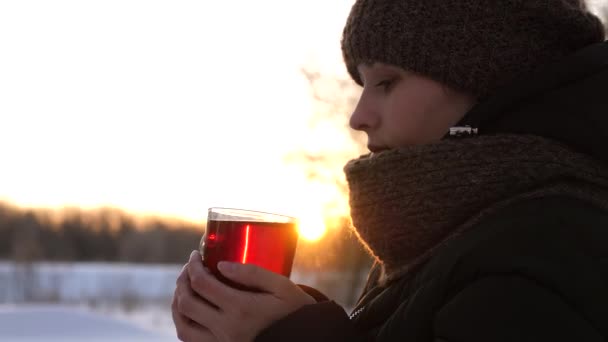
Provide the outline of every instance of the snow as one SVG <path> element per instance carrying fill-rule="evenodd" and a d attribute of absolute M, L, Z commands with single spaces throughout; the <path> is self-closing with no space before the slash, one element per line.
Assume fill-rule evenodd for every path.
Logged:
<path fill-rule="evenodd" d="M 169 307 L 175 286 L 175 281 L 182 265 L 153 265 L 94 263 L 53 263 L 15 264 L 7 262 L 0 262 L 0 342 L 85 341 L 128 341 L 132 342 L 145 341 L 157 342 L 177 341 Z"/>
<path fill-rule="evenodd" d="M 49 298 L 53 298 L 61 302 L 80 301 L 92 301 L 102 299 L 111 299 L 118 300 L 122 298 L 129 297 L 139 300 L 159 300 L 172 296 L 175 286 L 175 281 L 181 269 L 182 265 L 143 265 L 123 263 L 37 263 L 30 266 L 1 262 L 0 270 L 0 303 L 15 300 L 26 300 L 27 295 L 34 296 L 37 300 Z M 29 284 L 31 293 L 26 295 L 24 283 Z"/>
<path fill-rule="evenodd" d="M 99 342 L 103 341 L 132 342 L 170 342 L 177 341 L 177 337 L 144 329 L 127 321 L 105 316 L 83 309 L 53 305 L 54 306 L 0 306 L 0 342 L 63 342 L 82 341 Z"/>
<path fill-rule="evenodd" d="M 171 316 L 170 305 L 175 287 L 175 281 L 183 265 L 149 265 L 118 263 L 51 263 L 17 264 L 0 261 L 0 342 L 117 341 L 146 342 L 177 341 Z M 291 277 L 294 282 L 309 285 L 323 290 L 321 284 L 343 284 L 344 274 L 337 272 L 306 273 L 294 272 Z M 325 293 L 334 298 L 340 295 L 339 286 L 326 286 Z"/>

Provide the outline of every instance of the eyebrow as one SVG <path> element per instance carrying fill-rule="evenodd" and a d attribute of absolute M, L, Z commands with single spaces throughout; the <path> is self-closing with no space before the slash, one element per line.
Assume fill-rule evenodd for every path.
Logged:
<path fill-rule="evenodd" d="M 375 69 L 374 65 L 378 64 L 376 63 L 378 62 L 362 62 L 361 65 L 366 67 L 373 71 Z M 363 73 L 357 67 L 357 72 L 359 77 L 363 83 L 365 83 L 365 79 Z"/>

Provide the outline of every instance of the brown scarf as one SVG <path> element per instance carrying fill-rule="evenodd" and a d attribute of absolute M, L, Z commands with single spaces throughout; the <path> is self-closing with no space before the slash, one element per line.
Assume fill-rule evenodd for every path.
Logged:
<path fill-rule="evenodd" d="M 366 155 L 351 161 L 344 167 L 350 191 L 351 217 L 357 234 L 383 268 L 383 275 L 379 281 L 385 284 L 401 277 L 430 258 L 436 248 L 478 222 L 491 213 L 518 200 L 555 194 L 566 194 L 590 201 L 608 209 L 608 181 L 608 165 L 599 162 L 564 145 L 542 137 L 526 135 L 497 135 L 443 140 L 433 144 L 414 146 Z"/>

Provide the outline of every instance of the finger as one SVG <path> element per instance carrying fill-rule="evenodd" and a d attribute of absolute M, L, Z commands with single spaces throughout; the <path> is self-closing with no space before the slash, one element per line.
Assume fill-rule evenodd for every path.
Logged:
<path fill-rule="evenodd" d="M 191 341 L 215 341 L 215 338 L 207 328 L 197 323 L 181 313 L 178 307 L 178 299 L 181 293 L 185 291 L 189 291 L 189 279 L 187 271 L 188 262 L 183 267 L 176 281 L 176 286 L 171 307 L 173 321 L 176 328 L 176 332 L 179 340 L 188 342 Z"/>
<path fill-rule="evenodd" d="M 243 264 L 223 261 L 218 264 L 218 268 L 223 275 L 229 279 L 243 285 L 255 288 L 265 292 L 277 295 L 285 294 L 294 286 L 288 278 L 282 275 L 270 271 L 258 266 L 251 264 Z"/>
<path fill-rule="evenodd" d="M 193 292 L 188 282 L 180 282 L 177 286 L 174 298 L 176 303 L 175 304 L 177 311 L 182 315 L 203 326 L 207 327 L 214 326 L 221 318 L 221 312 L 213 307 L 208 303 Z"/>
<path fill-rule="evenodd" d="M 206 328 L 194 322 L 185 316 L 179 313 L 177 306 L 177 298 L 175 295 L 172 304 L 172 316 L 176 331 L 177 336 L 180 341 L 190 342 L 191 341 L 215 341 L 215 338 L 210 331 Z"/>
<path fill-rule="evenodd" d="M 208 329 L 182 317 L 181 319 L 179 314 L 174 314 L 177 318 L 174 317 L 175 327 L 177 336 L 180 341 L 188 342 L 209 341 L 216 341 L 215 337 Z"/>
<path fill-rule="evenodd" d="M 177 296 L 175 293 L 174 295 L 171 307 L 173 321 L 176 327 L 182 327 L 190 323 L 191 321 L 190 319 L 180 313 L 178 308 L 177 307 Z"/>
<path fill-rule="evenodd" d="M 182 267 L 180 271 L 180 275 L 183 274 L 183 273 L 187 268 L 189 261 L 185 263 Z M 189 258 L 190 260 L 190 257 Z"/>
<path fill-rule="evenodd" d="M 187 281 L 189 282 L 187 267 L 188 267 L 188 263 L 186 263 L 181 270 L 179 275 L 176 280 L 176 285 L 180 282 Z"/>
<path fill-rule="evenodd" d="M 178 277 L 176 283 L 176 285 L 181 283 L 184 286 L 191 289 L 191 283 L 187 267 L 189 263 L 186 263 L 183 268 L 181 273 Z M 217 305 L 216 305 L 204 298 L 194 291 L 191 291 L 195 297 L 197 297 L 202 300 L 206 303 L 217 309 Z"/>
<path fill-rule="evenodd" d="M 200 256 L 195 250 L 191 255 L 191 258 L 187 268 L 187 269 L 191 287 L 196 293 L 216 306 L 222 308 L 231 303 L 238 295 L 238 291 L 220 281 L 207 270 L 203 265 Z"/>
<path fill-rule="evenodd" d="M 198 251 L 194 250 L 195 251 L 192 251 L 189 257 L 189 262 L 188 260 L 187 266 L 188 266 L 193 263 L 200 263 L 202 266 L 202 257 Z"/>

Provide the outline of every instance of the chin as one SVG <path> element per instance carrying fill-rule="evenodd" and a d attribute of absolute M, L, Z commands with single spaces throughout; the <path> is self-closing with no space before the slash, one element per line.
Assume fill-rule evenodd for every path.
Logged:
<path fill-rule="evenodd" d="M 372 153 L 379 153 L 390 149 L 389 147 L 381 146 L 372 145 L 368 145 L 368 150 Z"/>

